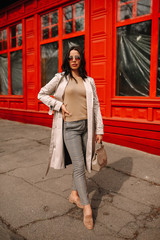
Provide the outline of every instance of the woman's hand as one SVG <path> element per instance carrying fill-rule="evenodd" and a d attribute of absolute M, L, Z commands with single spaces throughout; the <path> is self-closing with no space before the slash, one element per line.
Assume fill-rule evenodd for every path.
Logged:
<path fill-rule="evenodd" d="M 96 137 L 96 144 L 98 141 L 99 144 L 102 143 L 103 135 L 97 134 Z"/>
<path fill-rule="evenodd" d="M 62 113 L 62 115 L 65 122 L 66 114 L 69 116 L 72 115 L 67 111 L 65 103 L 64 105 L 63 103 L 61 107 Z"/>

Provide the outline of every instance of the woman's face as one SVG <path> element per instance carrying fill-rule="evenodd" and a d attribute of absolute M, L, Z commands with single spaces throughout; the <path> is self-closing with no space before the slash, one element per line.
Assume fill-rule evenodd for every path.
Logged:
<path fill-rule="evenodd" d="M 69 60 L 68 58 L 70 68 L 73 70 L 78 70 L 80 66 L 80 63 L 81 61 L 79 52 L 76 50 L 71 50 L 69 56 Z"/>

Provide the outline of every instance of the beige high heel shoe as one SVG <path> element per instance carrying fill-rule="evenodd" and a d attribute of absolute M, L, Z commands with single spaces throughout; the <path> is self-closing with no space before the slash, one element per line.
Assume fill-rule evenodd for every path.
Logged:
<path fill-rule="evenodd" d="M 71 195 L 70 194 L 69 201 L 69 202 L 77 205 L 77 207 L 82 208 L 83 208 L 83 204 L 82 206 L 79 198 L 76 199 L 78 200 L 73 199 Z"/>
<path fill-rule="evenodd" d="M 83 222 L 86 228 L 90 230 L 94 229 L 93 228 L 93 219 L 92 215 L 85 215 L 87 216 L 84 215 Z M 84 210 L 83 213 L 84 214 Z"/>

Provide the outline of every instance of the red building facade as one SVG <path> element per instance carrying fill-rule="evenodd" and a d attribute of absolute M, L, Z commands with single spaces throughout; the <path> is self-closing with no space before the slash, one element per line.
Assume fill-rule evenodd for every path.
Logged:
<path fill-rule="evenodd" d="M 159 45 L 160 3 L 156 0 L 84 0 L 80 1 L 52 0 L 24 0 L 19 1 L 0 10 L 0 114 L 1 118 L 49 126 L 52 124 L 52 116 L 48 116 L 48 109 L 37 99 L 37 95 L 41 87 L 45 85 L 54 75 L 56 72 L 60 72 L 64 54 L 69 46 L 74 44 L 78 44 L 85 48 L 86 66 L 88 74 L 94 78 L 97 88 L 97 92 L 99 97 L 105 128 L 104 140 L 110 142 L 138 149 L 155 154 L 160 155 L 160 56 Z"/>

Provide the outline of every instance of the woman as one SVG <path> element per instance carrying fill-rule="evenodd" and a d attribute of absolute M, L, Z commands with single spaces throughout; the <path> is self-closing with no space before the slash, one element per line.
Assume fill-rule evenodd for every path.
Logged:
<path fill-rule="evenodd" d="M 61 169 L 65 167 L 64 144 L 71 159 L 73 166 L 73 182 L 72 191 L 68 200 L 72 203 L 75 203 L 78 207 L 83 208 L 83 222 L 87 229 L 93 229 L 93 222 L 92 211 L 88 195 L 85 173 L 85 165 L 89 173 L 91 170 L 91 161 L 94 151 L 94 145 L 95 141 L 101 144 L 103 133 L 103 123 L 94 81 L 91 77 L 87 77 L 87 73 L 85 69 L 85 61 L 83 52 L 79 47 L 73 46 L 68 51 L 63 62 L 62 68 L 63 72 L 56 74 L 54 78 L 40 90 L 38 97 L 43 103 L 50 107 L 50 112 L 54 110 L 50 149 L 50 162 L 49 166 L 57 169 Z M 53 94 L 55 98 L 49 97 Z"/>

